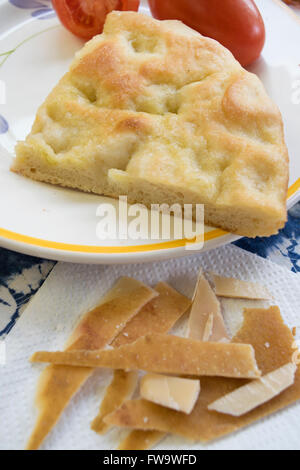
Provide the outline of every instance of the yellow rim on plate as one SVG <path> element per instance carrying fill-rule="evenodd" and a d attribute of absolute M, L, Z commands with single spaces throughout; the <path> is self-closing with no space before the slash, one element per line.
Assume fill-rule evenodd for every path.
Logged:
<path fill-rule="evenodd" d="M 137 246 L 123 246 L 125 247 L 109 246 L 105 247 L 101 246 L 95 246 L 71 244 L 50 241 L 24 235 L 4 229 L 0 229 L 0 236 L 8 240 L 19 242 L 40 247 L 73 252 L 78 252 L 96 254 L 113 254 L 145 252 L 183 247 L 188 243 L 193 243 L 192 241 L 185 239 L 171 241 L 159 243 L 139 245 Z M 204 234 L 204 241 L 206 242 L 229 233 L 220 229 L 216 229 Z"/>
<path fill-rule="evenodd" d="M 110 246 L 104 247 L 84 245 L 70 244 L 51 241 L 28 236 L 4 229 L 0 227 L 0 236 L 7 240 L 24 243 L 28 245 L 65 251 L 74 252 L 78 252 L 96 254 L 121 254 L 143 252 L 147 252 L 159 250 L 163 250 L 182 247 L 191 242 L 190 240 L 184 239 L 165 242 L 155 244 L 148 244 L 136 246 L 130 246 L 120 247 Z M 228 232 L 219 229 L 215 229 L 204 234 L 204 241 L 206 242 L 228 234 Z M 300 188 L 300 178 L 288 189 L 288 198 L 294 195 Z"/>

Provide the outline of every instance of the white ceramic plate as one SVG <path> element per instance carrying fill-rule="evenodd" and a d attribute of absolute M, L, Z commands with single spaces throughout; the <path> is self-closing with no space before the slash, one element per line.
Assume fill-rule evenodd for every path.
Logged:
<path fill-rule="evenodd" d="M 12 173 L 9 169 L 13 156 L 16 140 L 23 139 L 29 131 L 37 108 L 66 70 L 75 52 L 82 46 L 82 42 L 70 34 L 61 26 L 53 13 L 50 0 L 0 0 L 0 245 L 21 252 L 52 259 L 90 263 L 120 263 L 156 260 L 190 254 L 185 248 L 185 240 L 152 241 L 130 240 L 99 241 L 96 234 L 96 227 L 99 220 L 95 212 L 101 202 L 106 202 L 107 198 L 82 193 L 32 181 Z M 300 22 L 296 15 L 278 0 L 257 0 L 266 23 L 267 41 L 262 57 L 252 68 L 262 79 L 269 93 L 279 106 L 283 114 L 286 128 L 286 136 L 290 154 L 290 174 L 289 207 L 300 198 L 300 160 L 298 156 L 300 112 L 300 75 L 299 60 Z M 211 249 L 239 238 L 220 230 L 206 228 L 204 250 Z M 140 11 L 148 12 L 144 3 Z"/>

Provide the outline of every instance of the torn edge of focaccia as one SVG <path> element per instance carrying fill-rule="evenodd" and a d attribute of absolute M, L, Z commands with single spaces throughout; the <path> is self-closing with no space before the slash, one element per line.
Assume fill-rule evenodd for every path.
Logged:
<path fill-rule="evenodd" d="M 289 363 L 273 371 L 259 379 L 252 382 L 241 387 L 211 403 L 207 408 L 211 411 L 215 411 L 221 413 L 239 417 L 249 412 L 274 398 L 289 387 L 294 384 L 297 367 L 295 363 Z"/>
<path fill-rule="evenodd" d="M 187 336 L 192 339 L 203 341 L 210 341 L 215 342 L 227 340 L 229 341 L 229 338 L 221 311 L 221 305 L 210 285 L 201 271 L 198 276 L 194 293 L 188 321 Z"/>
<path fill-rule="evenodd" d="M 100 367 L 116 369 L 136 370 L 180 376 L 216 376 L 253 379 L 262 376 L 256 364 L 254 349 L 251 345 L 245 344 L 202 342 L 176 336 L 169 335 L 149 334 L 130 344 L 116 349 L 97 351 L 85 351 L 47 352 L 43 351 L 35 353 L 31 358 L 31 362 L 47 362 L 74 366 L 93 367 Z"/>
<path fill-rule="evenodd" d="M 107 345 L 117 336 L 128 321 L 134 317 L 145 304 L 158 295 L 155 291 L 139 281 L 126 277 L 119 279 L 109 292 L 103 297 L 99 305 L 84 315 L 68 341 L 67 350 L 80 349 L 90 350 L 103 348 Z M 38 417 L 33 431 L 26 446 L 28 450 L 38 449 L 45 438 L 57 422 L 64 409 L 72 397 L 92 373 L 93 369 L 51 365 L 44 370 L 40 378 L 36 399 L 38 410 Z"/>
<path fill-rule="evenodd" d="M 188 309 L 191 303 L 189 299 L 164 282 L 160 282 L 154 288 L 158 295 L 144 306 L 140 311 L 125 327 L 122 331 L 111 344 L 113 348 L 133 342 L 140 337 L 148 333 L 154 333 L 156 332 L 167 333 Z M 115 370 L 113 378 L 104 395 L 98 414 L 91 424 L 91 429 L 100 434 L 103 434 L 109 430 L 110 426 L 104 422 L 103 418 L 121 406 L 123 402 L 131 397 L 136 387 L 138 380 L 138 373 L 135 371 L 127 372 L 123 370 Z"/>
<path fill-rule="evenodd" d="M 217 296 L 231 298 L 237 298 L 259 300 L 272 300 L 272 296 L 268 289 L 260 284 L 248 281 L 239 280 L 239 279 L 220 276 L 213 273 L 212 272 L 212 276 L 215 287 L 215 292 Z"/>
<path fill-rule="evenodd" d="M 200 380 L 166 376 L 157 374 L 147 374 L 141 379 L 140 388 L 140 394 L 142 398 L 168 408 L 188 414 L 190 414 L 198 398 L 200 391 Z"/>

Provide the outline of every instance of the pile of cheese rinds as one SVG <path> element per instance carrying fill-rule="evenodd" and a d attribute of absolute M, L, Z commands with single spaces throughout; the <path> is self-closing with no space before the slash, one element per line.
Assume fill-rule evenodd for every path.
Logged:
<path fill-rule="evenodd" d="M 191 301 L 168 285 L 162 282 L 151 288 L 136 280 L 129 278 L 121 278 L 102 300 L 101 304 L 85 315 L 72 335 L 65 350 L 61 352 L 37 352 L 31 357 L 31 362 L 46 362 L 51 364 L 42 373 L 37 393 L 38 419 L 27 445 L 27 449 L 37 449 L 58 420 L 66 405 L 96 367 L 114 368 L 114 376 L 106 391 L 97 416 L 92 420 L 91 429 L 102 435 L 114 425 L 133 429 L 118 448 L 124 450 L 139 450 L 151 448 L 169 432 L 201 442 L 205 442 L 235 431 L 300 399 L 300 381 L 299 352 L 292 332 L 284 323 L 278 307 L 261 308 L 259 301 L 273 299 L 267 289 L 258 284 L 210 274 L 208 279 L 200 272 Z M 234 337 L 230 338 L 224 319 L 219 297 L 257 301 L 257 308 L 244 309 L 244 320 L 241 328 Z M 168 333 L 186 311 L 188 313 L 186 337 L 179 337 Z M 140 399 L 130 400 L 139 383 L 139 370 L 147 372 L 140 381 L 139 387 Z"/>

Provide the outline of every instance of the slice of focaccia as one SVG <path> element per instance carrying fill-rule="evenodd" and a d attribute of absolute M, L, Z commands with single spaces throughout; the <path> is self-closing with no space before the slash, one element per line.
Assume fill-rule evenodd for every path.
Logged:
<path fill-rule="evenodd" d="M 134 12 L 113 12 L 108 15 L 103 34 L 96 36 L 77 54 L 70 68 L 39 109 L 31 132 L 25 141 L 18 143 L 12 170 L 34 179 L 108 196 L 128 195 L 128 201 L 147 204 L 178 203 L 205 204 L 205 223 L 239 234 L 251 237 L 273 235 L 286 221 L 286 199 L 288 179 L 288 154 L 284 141 L 283 126 L 280 112 L 267 95 L 259 79 L 242 68 L 229 51 L 214 40 L 204 37 L 177 21 L 159 21 Z"/>

